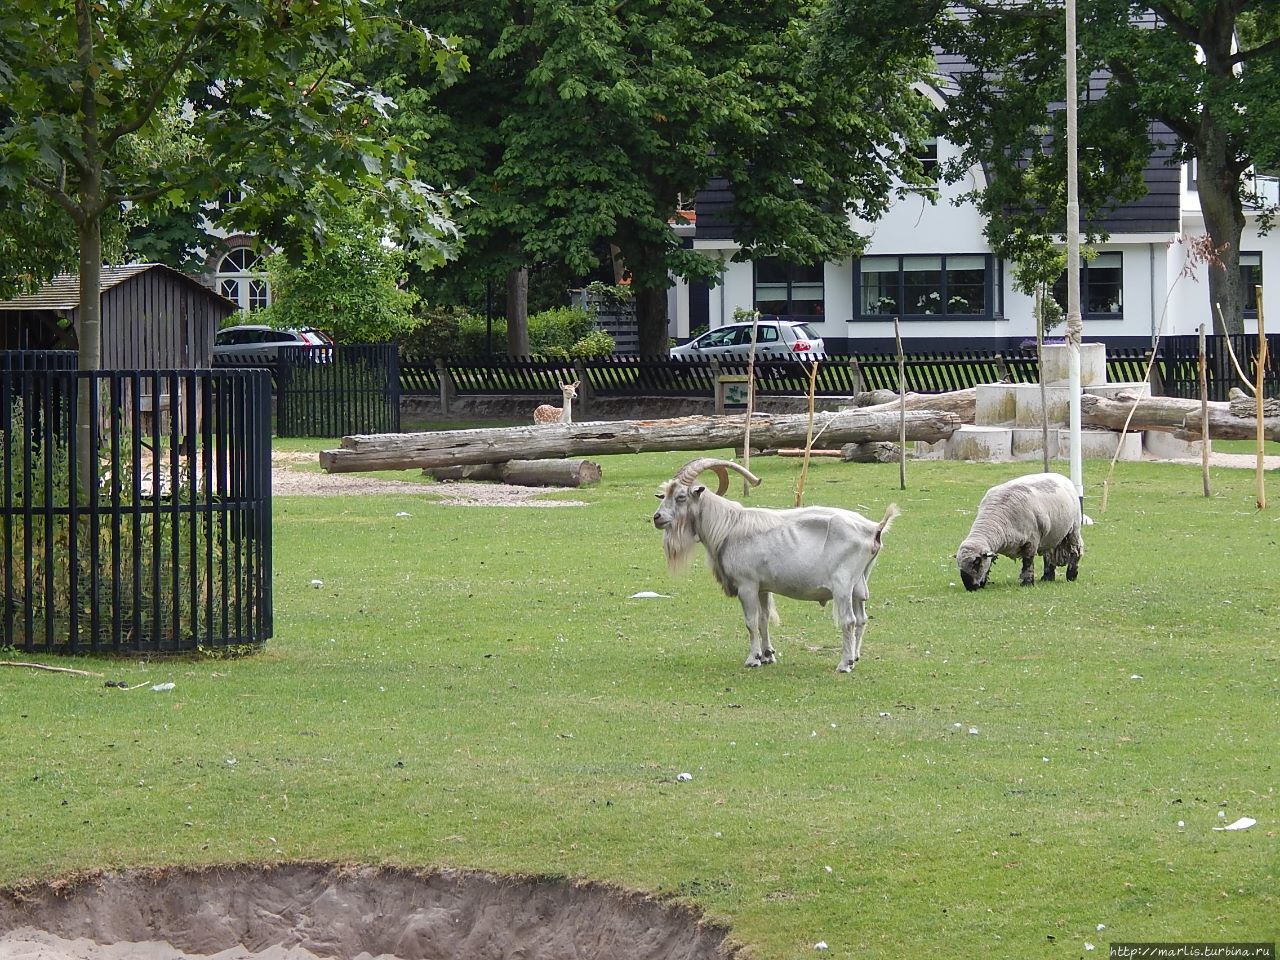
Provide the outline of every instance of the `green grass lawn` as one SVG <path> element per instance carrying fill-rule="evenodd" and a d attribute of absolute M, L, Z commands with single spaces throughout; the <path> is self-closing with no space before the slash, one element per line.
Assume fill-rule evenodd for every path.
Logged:
<path fill-rule="evenodd" d="M 174 691 L 104 689 L 101 678 L 0 669 L 0 698 L 10 731 L 0 742 L 0 885 L 91 867 L 312 858 L 483 869 L 602 880 L 696 901 L 762 960 L 815 956 L 872 958 L 1103 957 L 1110 941 L 1275 941 L 1280 934 L 1280 641 L 1280 505 L 1255 511 L 1252 470 L 1213 470 L 1214 497 L 1202 497 L 1198 467 L 1120 462 L 1101 511 L 1102 462 L 1086 463 L 1088 527 L 1080 580 L 1018 588 L 1016 563 L 999 560 L 986 591 L 962 590 L 951 558 L 986 487 L 1035 466 L 911 462 L 905 492 L 896 465 L 813 464 L 805 502 L 850 506 L 878 519 L 891 500 L 903 507 L 872 578 L 864 658 L 852 675 L 835 674 L 840 638 L 827 609 L 780 599 L 779 665 L 746 671 L 747 641 L 737 602 L 721 595 L 700 560 L 688 578 L 669 579 L 651 518 L 654 488 L 687 457 L 675 453 L 602 458 L 604 484 L 574 493 L 588 507 L 557 509 L 441 507 L 422 495 L 277 498 L 274 512 L 275 636 L 262 654 L 235 660 L 57 661 L 135 683 L 174 681 Z M 790 506 L 799 461 L 756 457 L 755 505 Z M 1246 814 L 1259 822 L 1241 833 L 1213 830 Z M 629 600 L 646 589 L 670 599 Z"/>

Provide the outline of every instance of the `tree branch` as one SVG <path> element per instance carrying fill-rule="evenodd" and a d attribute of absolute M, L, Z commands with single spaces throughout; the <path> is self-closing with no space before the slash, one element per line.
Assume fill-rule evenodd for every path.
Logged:
<path fill-rule="evenodd" d="M 159 77 L 139 112 L 132 121 L 119 125 L 107 133 L 102 142 L 103 150 L 108 152 L 120 138 L 137 131 L 151 118 L 164 96 L 173 77 L 177 71 L 189 62 L 192 48 L 198 38 L 211 10 L 211 4 L 206 4 L 183 44 Z"/>
<path fill-rule="evenodd" d="M 1242 50 L 1231 56 L 1228 62 L 1232 65 L 1242 64 L 1267 55 L 1280 48 L 1280 37 L 1275 37 L 1257 47 L 1247 50 Z"/>
<path fill-rule="evenodd" d="M 174 189 L 184 189 L 195 182 L 197 178 L 193 176 L 180 181 L 169 182 L 129 194 L 112 195 L 107 201 L 108 206 L 124 203 L 142 204 L 154 199 L 159 196 Z"/>
<path fill-rule="evenodd" d="M 52 200 L 67 213 L 78 226 L 85 218 L 84 212 L 71 196 L 54 184 L 39 177 L 31 176 L 29 183 Z"/>
<path fill-rule="evenodd" d="M 1191 22 L 1177 14 L 1164 0 L 1152 0 L 1148 4 L 1149 8 L 1181 37 L 1188 42 L 1196 45 L 1200 45 L 1200 32 Z"/>
<path fill-rule="evenodd" d="M 1185 143 L 1194 144 L 1197 126 L 1188 122 L 1184 118 L 1170 114 L 1157 115 L 1153 114 L 1153 118 L 1165 124 Z M 1107 65 L 1114 78 L 1119 79 L 1123 83 L 1135 88 L 1139 86 L 1138 82 L 1125 62 L 1118 60 L 1111 60 Z"/>

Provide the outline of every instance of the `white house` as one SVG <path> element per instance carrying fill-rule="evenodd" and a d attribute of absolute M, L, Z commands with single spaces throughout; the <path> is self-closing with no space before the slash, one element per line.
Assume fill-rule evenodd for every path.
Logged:
<path fill-rule="evenodd" d="M 958 184 L 943 186 L 936 204 L 914 193 L 899 199 L 876 223 L 854 222 L 855 230 L 871 239 L 862 258 L 795 268 L 773 260 L 731 263 L 738 248 L 726 215 L 729 199 L 723 183 L 699 193 L 693 247 L 723 264 L 723 283 L 708 290 L 677 283 L 670 296 L 671 335 L 683 341 L 702 322 L 713 328 L 733 320 L 735 308 L 751 309 L 808 320 L 823 337 L 829 352 L 881 349 L 893 343 L 893 316 L 900 315 L 902 335 L 914 349 L 1010 348 L 1036 335 L 1031 299 L 1014 289 L 1012 265 L 994 257 L 983 233 L 983 218 L 973 204 L 951 202 L 986 180 L 977 166 Z M 1191 164 L 1170 163 L 1172 134 L 1154 131 L 1159 142 L 1145 173 L 1147 196 L 1110 212 L 1103 223 L 1110 237 L 1083 269 L 1081 291 L 1085 338 L 1120 346 L 1146 346 L 1158 335 L 1195 334 L 1201 322 L 1213 331 L 1205 266 L 1188 267 L 1189 239 L 1205 233 Z M 1245 331 L 1256 331 L 1255 285 L 1280 267 L 1280 232 L 1265 237 L 1258 232 L 1256 211 L 1249 210 L 1241 248 L 1241 267 L 1249 297 Z M 1265 284 L 1263 316 L 1280 317 L 1280 284 Z M 956 155 L 953 145 L 941 140 L 937 146 L 940 161 Z M 921 88 L 941 109 L 944 98 L 933 88 Z M 1275 180 L 1258 183 L 1259 192 L 1278 192 Z"/>

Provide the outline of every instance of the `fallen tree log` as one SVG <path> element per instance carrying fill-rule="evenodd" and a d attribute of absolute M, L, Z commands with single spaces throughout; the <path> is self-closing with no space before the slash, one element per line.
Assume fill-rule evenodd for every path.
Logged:
<path fill-rule="evenodd" d="M 425 468 L 546 458 L 657 451 L 713 450 L 742 444 L 744 417 L 738 416 L 703 416 L 666 419 L 560 423 L 499 428 L 396 434 L 344 436 L 339 449 L 320 451 L 320 467 L 330 472 Z M 814 421 L 815 435 L 828 444 L 897 439 L 899 413 L 853 410 L 836 413 L 818 413 Z M 808 414 L 754 416 L 750 432 L 753 444 L 762 447 L 804 446 L 810 422 Z M 955 413 L 924 410 L 906 412 L 907 439 L 935 442 L 950 436 L 962 423 Z"/>
<path fill-rule="evenodd" d="M 598 483 L 603 475 L 600 466 L 594 462 L 578 459 L 543 459 L 539 460 L 512 460 L 501 463 L 473 464 L 428 469 L 423 471 L 437 481 L 456 481 L 463 480 L 501 482 L 519 486 L 581 487 Z"/>
<path fill-rule="evenodd" d="M 879 462 L 884 463 L 898 462 L 901 455 L 900 446 L 896 443 L 885 441 L 875 441 L 866 443 L 850 444 L 845 444 L 841 451 L 842 459 L 848 462 L 869 463 Z"/>
<path fill-rule="evenodd" d="M 1081 421 L 1083 425 L 1118 430 L 1124 429 L 1127 421 L 1129 431 L 1156 430 L 1171 432 L 1181 431 L 1187 418 L 1193 411 L 1198 417 L 1201 406 L 1200 400 L 1167 397 L 1149 397 L 1120 394 L 1115 400 L 1085 393 L 1081 397 Z M 1226 410 L 1228 404 L 1216 402 L 1209 404 L 1211 410 Z"/>
<path fill-rule="evenodd" d="M 1209 435 L 1211 439 L 1241 439 L 1254 440 L 1256 436 L 1257 419 L 1253 417 L 1243 417 L 1232 414 L 1225 404 L 1211 404 L 1209 411 Z M 1186 440 L 1197 440 L 1201 438 L 1202 424 L 1201 411 L 1197 408 L 1186 415 L 1184 428 L 1174 432 L 1175 437 Z M 1280 417 L 1271 418 L 1263 417 L 1263 432 L 1265 440 L 1280 441 Z"/>
<path fill-rule="evenodd" d="M 974 423 L 976 412 L 976 388 L 970 388 L 937 394 L 929 394 L 907 393 L 905 406 L 908 411 L 915 410 L 948 411 L 956 413 L 964 423 L 970 424 Z M 887 393 L 894 399 L 856 408 L 862 412 L 896 412 L 899 408 L 900 402 L 896 394 L 888 391 L 878 391 L 873 395 L 877 397 Z"/>

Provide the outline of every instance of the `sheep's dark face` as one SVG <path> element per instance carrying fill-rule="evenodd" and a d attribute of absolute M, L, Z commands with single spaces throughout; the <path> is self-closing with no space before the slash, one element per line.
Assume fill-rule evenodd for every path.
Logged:
<path fill-rule="evenodd" d="M 962 547 L 957 553 L 956 557 L 960 576 L 966 590 L 973 591 L 980 589 L 986 585 L 991 567 L 996 557 L 995 553 L 966 549 Z"/>

